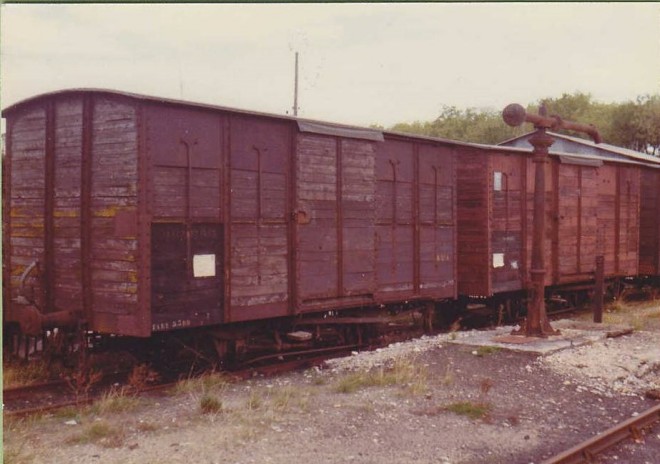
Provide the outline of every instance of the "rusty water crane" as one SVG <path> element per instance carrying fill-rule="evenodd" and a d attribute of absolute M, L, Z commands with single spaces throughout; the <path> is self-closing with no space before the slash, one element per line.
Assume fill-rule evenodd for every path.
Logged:
<path fill-rule="evenodd" d="M 530 337 L 543 337 L 559 334 L 559 331 L 553 329 L 548 320 L 545 305 L 544 295 L 545 291 L 545 224 L 546 209 L 545 200 L 545 174 L 550 146 L 554 143 L 554 138 L 547 133 L 547 129 L 565 129 L 586 133 L 590 135 L 596 144 L 601 142 L 600 135 L 594 125 L 584 124 L 566 121 L 555 115 L 548 116 L 545 105 L 541 105 L 538 115 L 528 113 L 520 104 L 510 104 L 503 111 L 503 120 L 510 126 L 519 126 L 526 122 L 532 123 L 536 130 L 529 141 L 533 148 L 533 160 L 535 166 L 534 202 L 531 270 L 530 268 L 532 296 L 524 326 L 513 332 L 517 335 L 524 335 Z"/>

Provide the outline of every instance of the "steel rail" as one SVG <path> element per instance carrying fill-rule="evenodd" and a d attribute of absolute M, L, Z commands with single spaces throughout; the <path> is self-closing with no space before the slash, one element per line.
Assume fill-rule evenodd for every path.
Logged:
<path fill-rule="evenodd" d="M 340 354 L 347 353 L 347 348 L 355 348 L 355 346 L 343 346 L 334 351 L 326 350 L 313 350 L 314 356 L 261 366 L 242 365 L 238 370 L 229 370 L 221 372 L 236 380 L 246 380 L 258 375 L 268 377 L 304 368 L 322 365 L 324 361 L 331 359 Z M 76 407 L 88 405 L 99 399 L 108 391 L 104 389 L 96 393 L 74 400 L 68 400 L 54 404 L 42 405 L 34 407 L 2 411 L 6 417 L 22 417 L 50 412 L 67 407 Z M 166 382 L 141 388 L 134 393 L 140 395 L 174 388 L 180 380 L 170 382 Z M 36 391 L 42 385 L 26 386 Z"/>
<path fill-rule="evenodd" d="M 3 388 L 3 400 L 14 399 L 33 394 L 33 392 L 50 388 L 64 387 L 68 386 L 64 380 L 55 380 L 53 381 L 48 381 L 23 385 L 14 386 Z"/>
<path fill-rule="evenodd" d="M 637 416 L 629 419 L 549 459 L 542 462 L 541 464 L 578 464 L 588 462 L 593 462 L 593 457 L 598 454 L 622 441 L 631 437 L 637 438 L 641 437 L 641 429 L 649 426 L 660 420 L 660 404 L 649 409 Z"/>

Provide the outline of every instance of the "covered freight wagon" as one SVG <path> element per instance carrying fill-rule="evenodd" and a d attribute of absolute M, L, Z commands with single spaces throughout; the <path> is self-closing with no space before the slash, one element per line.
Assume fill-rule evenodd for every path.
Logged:
<path fill-rule="evenodd" d="M 546 170 L 546 228 L 544 236 L 546 241 L 546 287 L 593 280 L 597 256 L 604 256 L 606 277 L 638 275 L 640 200 L 640 165 L 630 160 L 617 160 L 591 155 L 564 154 L 551 155 Z M 530 151 L 515 148 L 499 149 L 490 148 L 487 157 L 482 149 L 463 157 L 458 169 L 459 247 L 459 292 L 473 296 L 486 296 L 528 288 L 527 279 L 531 259 L 534 182 L 534 169 Z"/>
<path fill-rule="evenodd" d="M 592 163 L 597 163 L 599 158 L 603 163 L 618 163 L 637 166 L 640 172 L 639 187 L 639 260 L 638 274 L 643 275 L 660 275 L 660 158 L 633 150 L 605 143 L 595 143 L 589 140 L 558 133 L 551 133 L 555 141 L 550 150 L 557 155 L 564 154 L 558 159 L 582 159 L 584 164 L 590 158 Z M 502 143 L 507 146 L 524 148 L 528 147 L 531 134 L 526 134 Z M 624 222 L 623 227 L 628 219 L 624 212 L 617 218 Z M 628 188 L 620 184 L 615 184 L 617 189 Z M 619 182 L 627 180 L 619 178 Z"/>
<path fill-rule="evenodd" d="M 5 229 L 3 262 L 5 321 L 38 327 L 82 321 L 91 331 L 143 337 L 161 331 L 297 315 L 309 312 L 361 307 L 397 301 L 432 300 L 456 297 L 456 234 L 455 145 L 365 129 L 104 90 L 67 90 L 31 97 L 4 110 L 7 121 L 7 155 L 3 196 Z"/>

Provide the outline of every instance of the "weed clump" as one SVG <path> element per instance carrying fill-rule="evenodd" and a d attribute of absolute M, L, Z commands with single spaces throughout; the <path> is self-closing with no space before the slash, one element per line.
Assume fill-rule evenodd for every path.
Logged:
<path fill-rule="evenodd" d="M 92 443 L 97 444 L 106 448 L 117 448 L 123 445 L 125 438 L 125 434 L 122 430 L 112 426 L 106 422 L 102 421 L 98 421 L 87 427 L 80 433 L 69 438 L 66 442 L 69 444 L 85 444 Z"/>
<path fill-rule="evenodd" d="M 127 383 L 136 391 L 140 391 L 152 384 L 158 381 L 160 377 L 158 373 L 145 364 L 141 364 L 134 367 L 129 375 Z"/>
<path fill-rule="evenodd" d="M 200 400 L 200 409 L 204 414 L 217 413 L 222 412 L 223 408 L 223 405 L 221 401 L 212 395 L 207 394 L 202 396 Z"/>
<path fill-rule="evenodd" d="M 448 404 L 444 409 L 459 415 L 467 416 L 471 419 L 482 419 L 490 412 L 492 408 L 489 404 L 483 403 L 475 403 L 467 401 Z"/>
<path fill-rule="evenodd" d="M 47 364 L 40 360 L 36 360 L 27 362 L 5 359 L 3 362 L 3 387 L 6 388 L 23 386 L 42 381 L 46 381 L 49 377 L 49 370 Z"/>
<path fill-rule="evenodd" d="M 132 394 L 129 393 L 129 389 L 125 386 L 120 388 L 114 388 L 107 392 L 97 401 L 92 406 L 92 412 L 97 414 L 118 413 L 131 411 L 135 409 L 140 403 L 139 399 Z"/>
<path fill-rule="evenodd" d="M 251 411 L 257 410 L 261 408 L 263 404 L 263 399 L 261 395 L 257 391 L 252 391 L 246 401 L 245 408 Z"/>
<path fill-rule="evenodd" d="M 153 432 L 159 429 L 159 426 L 153 422 L 140 420 L 137 424 L 136 426 L 137 430 L 141 431 L 142 432 Z"/>
<path fill-rule="evenodd" d="M 199 377 L 184 379 L 179 381 L 174 388 L 174 394 L 189 393 L 200 393 L 204 394 L 213 390 L 221 390 L 227 387 L 229 383 L 229 380 L 227 376 L 221 373 L 213 372 L 214 373 L 205 374 Z"/>
<path fill-rule="evenodd" d="M 361 389 L 371 387 L 380 387 L 397 385 L 405 387 L 413 394 L 421 393 L 426 390 L 427 372 L 423 367 L 409 360 L 398 360 L 388 367 L 382 367 L 374 370 L 355 372 L 347 375 L 338 382 L 335 387 L 335 391 L 339 393 L 352 393 Z"/>
<path fill-rule="evenodd" d="M 498 352 L 502 349 L 501 348 L 493 346 L 480 346 L 476 351 L 476 356 L 480 357 L 484 357 Z"/>

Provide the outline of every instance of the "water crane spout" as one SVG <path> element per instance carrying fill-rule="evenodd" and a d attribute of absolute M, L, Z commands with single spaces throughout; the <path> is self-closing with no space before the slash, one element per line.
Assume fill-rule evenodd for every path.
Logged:
<path fill-rule="evenodd" d="M 564 120 L 560 117 L 556 115 L 546 116 L 540 113 L 539 115 L 528 113 L 521 105 L 513 103 L 508 105 L 503 111 L 502 115 L 506 124 L 513 127 L 519 126 L 526 122 L 532 123 L 538 129 L 542 128 L 551 130 L 564 129 L 588 134 L 593 140 L 597 144 L 602 142 L 601 136 L 595 126 L 591 124 L 585 124 Z"/>

